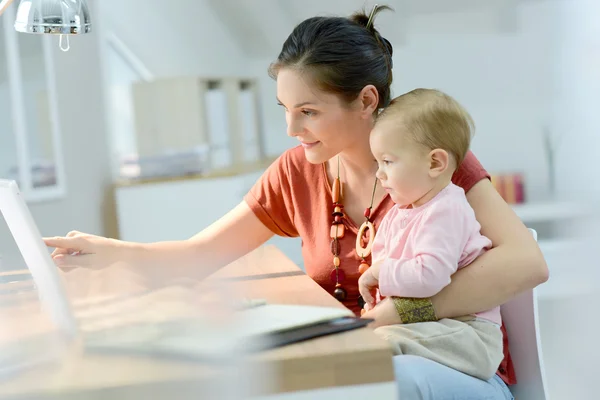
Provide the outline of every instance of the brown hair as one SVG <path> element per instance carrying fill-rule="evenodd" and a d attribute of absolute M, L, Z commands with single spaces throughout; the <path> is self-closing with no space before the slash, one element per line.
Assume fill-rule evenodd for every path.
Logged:
<path fill-rule="evenodd" d="M 382 111 L 377 118 L 376 124 L 393 117 L 398 117 L 400 126 L 412 135 L 415 141 L 431 149 L 443 149 L 453 156 L 458 166 L 462 162 L 468 151 L 474 130 L 474 123 L 472 118 L 466 110 L 452 97 L 438 90 L 430 89 L 416 89 L 392 100 L 389 106 Z"/>
<path fill-rule="evenodd" d="M 379 109 L 387 106 L 391 100 L 392 66 L 393 48 L 389 41 L 382 37 L 374 27 L 373 20 L 369 25 L 369 18 L 363 10 L 348 17 L 315 17 L 307 19 L 297 25 L 285 42 L 277 59 L 269 68 L 269 74 L 274 80 L 281 68 L 291 68 L 308 73 L 321 90 L 339 95 L 348 103 L 354 101 L 364 87 L 370 84 L 376 87 L 379 95 Z M 374 10 L 373 17 L 381 11 L 390 7 L 380 6 Z"/>

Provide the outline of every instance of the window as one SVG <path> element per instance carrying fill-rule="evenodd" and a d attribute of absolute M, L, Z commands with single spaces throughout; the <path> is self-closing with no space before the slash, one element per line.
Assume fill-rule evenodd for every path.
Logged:
<path fill-rule="evenodd" d="M 14 29 L 13 24 L 17 4 L 13 4 L 0 19 L 0 95 L 0 164 L 0 178 L 16 180 L 22 192 L 28 201 L 40 201 L 54 199 L 64 196 L 66 189 L 61 153 L 58 115 L 51 49 L 51 37 L 17 33 Z"/>

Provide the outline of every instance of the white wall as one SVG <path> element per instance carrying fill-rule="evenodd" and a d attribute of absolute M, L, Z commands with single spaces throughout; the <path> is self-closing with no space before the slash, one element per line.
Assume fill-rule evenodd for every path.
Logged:
<path fill-rule="evenodd" d="M 101 0 L 99 13 L 103 19 L 105 29 L 114 33 L 145 65 L 156 77 L 190 75 L 239 75 L 243 61 L 240 50 L 227 27 L 223 25 L 205 0 L 181 0 L 166 2 L 149 2 L 145 0 Z"/>
<path fill-rule="evenodd" d="M 558 153 L 557 174 L 557 192 L 560 197 L 590 203 L 595 210 L 597 216 L 574 228 L 584 239 L 579 251 L 563 254 L 562 264 L 558 264 L 550 278 L 556 284 L 566 285 L 575 282 L 578 290 L 570 297 L 546 300 L 540 303 L 542 332 L 551 332 L 543 336 L 548 369 L 549 384 L 553 398 L 567 398 L 590 399 L 598 397 L 595 371 L 600 352 L 597 345 L 598 319 L 588 315 L 587 310 L 597 308 L 600 289 L 597 248 L 600 237 L 600 212 L 597 206 L 600 202 L 600 181 L 598 165 L 598 155 L 600 151 L 600 115 L 598 111 L 598 95 L 600 89 L 600 3 L 595 0 L 585 0 L 569 1 L 563 0 L 554 6 L 561 12 L 560 36 L 556 44 L 559 49 L 554 65 L 554 74 L 557 90 L 553 106 L 554 125 L 565 134 Z"/>
<path fill-rule="evenodd" d="M 271 62 L 276 59 L 277 53 L 271 58 L 266 58 L 256 59 L 251 62 L 246 64 L 250 73 L 258 79 L 260 87 L 261 116 L 264 128 L 264 141 L 266 154 L 273 156 L 277 156 L 287 149 L 298 144 L 298 140 L 287 136 L 287 128 L 284 111 L 277 103 L 276 96 L 276 82 L 268 76 L 267 69 Z"/>
<path fill-rule="evenodd" d="M 464 104 L 475 118 L 477 130 L 472 149 L 490 172 L 525 172 L 528 197 L 532 201 L 545 199 L 548 195 L 547 169 L 542 139 L 543 125 L 553 125 L 554 99 L 557 93 L 558 80 L 554 66 L 560 56 L 557 27 L 561 19 L 559 3 L 551 1 L 536 1 L 518 5 L 514 13 L 515 27 L 508 22 L 511 18 L 501 14 L 495 8 L 449 13 L 411 15 L 404 30 L 397 27 L 397 13 L 382 13 L 378 24 L 381 33 L 394 44 L 394 76 L 393 93 L 398 95 L 417 87 L 434 87 L 446 91 Z M 267 77 L 266 68 L 277 55 L 252 62 L 252 69 L 261 79 L 267 149 L 269 153 L 278 153 L 296 142 L 285 137 L 284 116 L 275 101 L 275 84 Z M 311 16 L 322 12 L 316 6 Z"/>
<path fill-rule="evenodd" d="M 527 200 L 537 201 L 547 197 L 547 170 L 542 144 L 542 130 L 544 125 L 551 124 L 553 98 L 556 92 L 556 80 L 553 69 L 559 50 L 556 45 L 556 27 L 559 22 L 559 15 L 553 2 L 536 2 L 519 5 L 516 10 L 516 30 L 506 32 L 498 28 L 494 33 L 477 33 L 483 21 L 487 25 L 493 22 L 488 13 L 467 13 L 419 17 L 410 21 L 406 46 L 397 49 L 395 59 L 396 70 L 395 93 L 400 94 L 415 87 L 434 87 L 444 90 L 462 102 L 474 117 L 477 128 L 472 148 L 489 172 L 525 172 Z"/>
<path fill-rule="evenodd" d="M 58 94 L 58 101 L 65 161 L 67 185 L 67 195 L 64 199 L 38 204 L 31 205 L 31 210 L 42 234 L 47 236 L 64 234 L 73 229 L 100 234 L 107 232 L 105 218 L 106 210 L 110 209 L 110 201 L 106 199 L 106 191 L 109 186 L 109 172 L 107 138 L 104 119 L 103 89 L 101 85 L 101 75 L 97 32 L 88 35 L 72 38 L 70 52 L 64 53 L 58 47 L 58 37 L 53 51 L 54 55 Z M 4 259 L 4 268 L 19 267 L 20 258 L 4 221 L 0 220 L 0 252 Z M 93 0 L 88 2 L 93 9 L 97 1 Z"/>
<path fill-rule="evenodd" d="M 144 77 L 129 64 L 126 59 L 111 46 L 104 46 L 103 63 L 104 68 L 107 106 L 107 118 L 109 129 L 109 136 L 112 152 L 113 167 L 115 176 L 118 176 L 117 166 L 120 162 L 121 157 L 137 153 L 137 145 L 135 131 L 135 119 L 132 89 L 132 85 L 136 82 L 144 80 Z"/>
<path fill-rule="evenodd" d="M 544 1 L 512 2 L 515 7 L 504 10 L 488 7 L 449 13 L 413 14 L 406 22 L 395 13 L 381 13 L 378 22 L 379 30 L 395 45 L 393 94 L 399 94 L 417 87 L 434 87 L 444 90 L 462 102 L 474 116 L 478 128 L 472 149 L 491 173 L 519 171 L 525 174 L 528 200 L 535 201 L 549 199 L 549 173 L 542 134 L 545 126 L 555 135 L 565 136 L 556 157 L 558 196 L 569 197 L 569 193 L 584 195 L 600 194 L 600 184 L 590 184 L 595 175 L 582 175 L 595 169 L 593 150 L 600 148 L 598 113 L 594 112 L 595 96 L 598 91 L 600 65 L 598 43 L 591 41 L 599 36 L 594 18 L 600 14 L 592 0 L 576 1 Z M 265 133 L 268 153 L 277 154 L 296 142 L 285 136 L 283 113 L 275 103 L 275 83 L 266 75 L 266 68 L 277 55 L 275 50 L 273 56 L 254 60 L 250 65 L 254 74 L 261 78 Z M 302 17 L 332 12 L 327 4 L 304 3 Z M 277 18 L 266 9 L 265 19 Z M 343 15 L 349 8 L 338 11 Z M 402 30 L 398 24 L 406 24 Z"/>
<path fill-rule="evenodd" d="M 557 165 L 557 189 L 560 196 L 575 199 L 581 198 L 600 201 L 600 181 L 598 163 L 598 155 L 600 151 L 600 114 L 598 110 L 600 87 L 600 4 L 597 0 L 563 1 L 556 6 L 560 10 L 562 25 L 561 33 L 557 45 L 561 49 L 555 61 L 555 78 L 558 88 L 553 111 L 555 125 L 565 134 L 559 153 L 559 161 Z"/>
<path fill-rule="evenodd" d="M 542 131 L 544 126 L 573 138 L 557 154 L 559 189 L 565 191 L 577 185 L 573 172 L 591 169 L 581 164 L 594 157 L 577 157 L 585 143 L 595 143 L 591 128 L 566 130 L 573 125 L 572 121 L 557 118 L 566 107 L 555 100 L 561 95 L 577 113 L 581 111 L 574 101 L 593 94 L 593 89 L 584 87 L 583 80 L 573 87 L 571 80 L 582 50 L 573 50 L 583 28 L 568 25 L 578 25 L 576 11 L 564 12 L 574 3 L 570 1 L 535 0 L 486 3 L 486 7 L 462 2 L 459 11 L 432 12 L 434 8 L 423 9 L 415 2 L 407 10 L 392 2 L 397 12 L 381 14 L 378 20 L 379 29 L 395 46 L 394 94 L 399 94 L 416 87 L 436 87 L 446 91 L 465 104 L 475 118 L 478 130 L 472 148 L 490 173 L 520 171 L 525 172 L 528 201 L 548 199 L 548 170 L 543 145 Z M 261 85 L 262 112 L 267 153 L 274 156 L 297 143 L 286 136 L 284 116 L 275 101 L 275 83 L 267 75 L 266 68 L 277 55 L 277 46 L 272 48 L 272 56 L 249 57 L 242 50 L 251 37 L 239 37 L 239 29 L 228 26 L 221 9 L 215 9 L 215 2 L 187 0 L 150 6 L 140 0 L 121 2 L 105 0 L 101 8 L 105 28 L 115 33 L 155 76 L 218 74 L 239 74 L 259 77 Z M 264 7 L 264 20 L 278 20 L 277 31 L 281 31 L 283 22 L 289 24 L 288 34 L 300 20 L 311 15 L 351 12 L 363 5 L 356 2 L 343 3 L 344 7 L 336 11 L 330 3 L 310 1 L 300 7 Z M 266 23 L 256 37 L 269 36 L 270 25 Z M 277 18 L 291 8 L 293 18 Z"/>

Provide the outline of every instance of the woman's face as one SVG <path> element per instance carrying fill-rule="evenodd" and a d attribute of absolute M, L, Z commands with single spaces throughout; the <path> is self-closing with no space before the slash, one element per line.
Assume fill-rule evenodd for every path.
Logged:
<path fill-rule="evenodd" d="M 277 78 L 277 99 L 279 103 L 285 110 L 287 126 L 287 134 L 298 139 L 303 147 L 308 161 L 314 164 L 325 162 L 354 144 L 366 142 L 368 147 L 368 138 L 373 119 L 365 118 L 365 109 L 360 98 L 352 104 L 347 104 L 337 95 L 325 92 L 316 87 L 310 80 L 309 75 L 287 68 L 282 68 L 279 72 Z"/>

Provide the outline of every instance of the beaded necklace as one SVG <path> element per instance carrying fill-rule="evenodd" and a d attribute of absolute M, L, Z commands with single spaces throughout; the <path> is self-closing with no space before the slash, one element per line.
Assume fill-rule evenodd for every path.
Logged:
<path fill-rule="evenodd" d="M 340 251 L 339 239 L 344 237 L 345 231 L 345 226 L 341 220 L 344 216 L 342 200 L 343 187 L 340 178 L 340 158 L 338 155 L 337 164 L 337 176 L 334 181 L 332 188 L 333 210 L 332 214 L 333 218 L 330 234 L 331 240 L 331 251 L 333 255 L 333 260 L 334 268 L 330 274 L 330 278 L 335 284 L 334 297 L 339 301 L 344 301 L 347 297 L 347 291 L 342 287 L 341 282 L 345 280 L 345 273 L 339 268 L 341 262 L 339 257 Z M 358 269 L 361 275 L 371 266 L 365 260 L 371 253 L 373 242 L 375 235 L 375 229 L 371 219 L 371 213 L 378 179 L 375 180 L 370 206 L 365 210 L 364 215 L 366 219 L 359 228 L 357 235 L 355 249 L 356 253 L 361 259 Z M 379 6 L 375 4 L 368 18 L 366 28 L 370 29 L 373 23 L 373 19 Z M 362 310 L 365 301 L 359 295 L 358 304 Z M 368 229 L 368 239 L 366 247 L 362 239 Z"/>
<path fill-rule="evenodd" d="M 340 159 L 338 155 L 337 164 L 337 176 L 334 181 L 332 187 L 333 211 L 332 215 L 333 219 L 330 231 L 331 243 L 331 251 L 333 255 L 333 262 L 334 268 L 330 274 L 330 278 L 335 284 L 334 297 L 339 301 L 344 301 L 347 297 L 347 291 L 341 286 L 346 277 L 344 271 L 340 269 L 341 261 L 339 257 L 340 253 L 340 246 L 339 239 L 343 238 L 345 233 L 345 226 L 342 220 L 345 215 L 343 210 L 342 197 L 343 190 L 340 178 Z M 364 215 L 366 219 L 359 228 L 357 235 L 355 248 L 356 254 L 360 257 L 361 261 L 358 268 L 360 274 L 364 273 L 370 266 L 365 259 L 370 255 L 375 235 L 375 229 L 371 219 L 371 215 L 377 183 L 377 179 L 375 179 L 370 206 L 365 210 Z M 368 239 L 366 247 L 363 242 L 363 237 L 368 230 Z M 360 296 L 358 302 L 361 308 L 365 305 Z"/>

